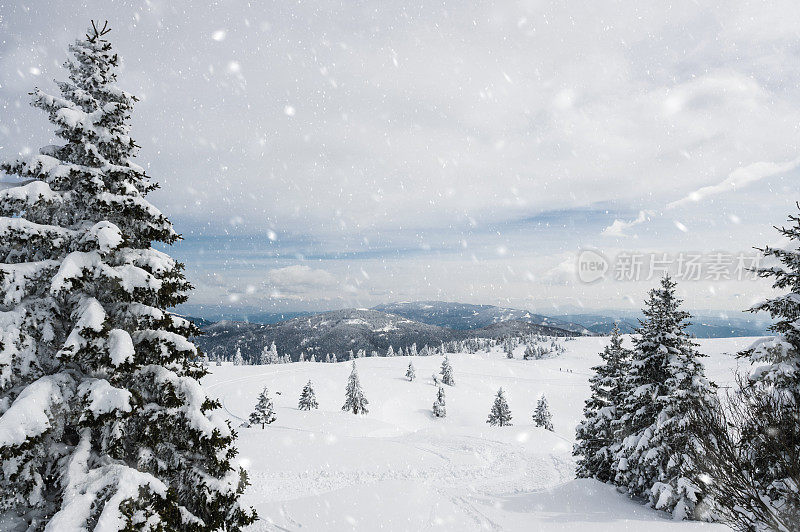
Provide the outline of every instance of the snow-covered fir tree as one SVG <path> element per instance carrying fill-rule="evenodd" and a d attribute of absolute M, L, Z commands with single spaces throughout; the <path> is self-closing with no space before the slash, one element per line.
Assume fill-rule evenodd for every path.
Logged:
<path fill-rule="evenodd" d="M 279 357 L 276 345 L 273 341 L 270 346 L 265 346 L 263 347 L 260 359 L 260 364 L 264 365 L 271 364 L 275 364 L 279 363 Z"/>
<path fill-rule="evenodd" d="M 409 364 L 405 375 L 408 379 L 409 381 L 413 381 L 416 377 L 415 373 L 415 369 L 412 362 L 409 362 Z"/>
<path fill-rule="evenodd" d="M 543 428 L 549 431 L 554 431 L 554 427 L 552 421 L 552 416 L 549 410 L 549 406 L 545 396 L 543 395 L 537 403 L 533 416 L 534 426 Z"/>
<path fill-rule="evenodd" d="M 299 400 L 298 407 L 301 411 L 302 410 L 318 409 L 318 404 L 316 400 L 315 393 L 310 379 L 303 388 L 301 394 L 301 396 Z"/>
<path fill-rule="evenodd" d="M 496 397 L 487 420 L 487 423 L 493 426 L 510 426 L 511 424 L 512 416 L 504 395 L 504 390 L 500 388 L 497 393 Z"/>
<path fill-rule="evenodd" d="M 237 348 L 235 354 L 233 358 L 233 365 L 238 366 L 244 365 L 244 360 L 242 355 L 241 350 L 238 346 Z"/>
<path fill-rule="evenodd" d="M 756 473 L 752 481 L 758 487 L 759 495 L 785 516 L 793 515 L 800 519 L 800 488 L 790 472 L 798 469 L 787 464 L 785 456 L 800 456 L 800 337 L 800 215 L 789 215 L 789 227 L 779 227 L 778 231 L 788 244 L 782 247 L 766 247 L 759 249 L 767 260 L 774 263 L 756 270 L 759 277 L 772 279 L 772 288 L 783 293 L 751 308 L 751 312 L 767 312 L 774 321 L 770 329 L 776 336 L 758 342 L 741 355 L 756 367 L 749 375 L 749 382 L 755 393 L 764 394 L 767 398 L 756 403 L 766 405 L 782 405 L 765 418 L 779 417 L 772 425 L 770 431 L 759 430 L 758 415 L 754 416 L 752 426 L 742 427 L 743 443 Z"/>
<path fill-rule="evenodd" d="M 693 445 L 688 426 L 692 409 L 701 408 L 715 399 L 714 387 L 707 380 L 695 345 L 685 331 L 690 315 L 679 309 L 682 301 L 675 296 L 675 283 L 666 275 L 662 280 L 659 288 L 651 290 L 643 312 L 645 316 L 634 342 L 635 347 L 624 384 L 626 394 L 621 407 L 620 434 L 623 443 L 617 454 L 615 483 L 627 489 L 630 495 L 646 499 L 653 507 L 672 513 L 675 518 L 703 518 L 694 511 L 702 497 L 699 481 L 692 475 L 692 468 L 686 457 L 688 446 Z"/>
<path fill-rule="evenodd" d="M 266 424 L 270 424 L 276 420 L 273 403 L 268 393 L 268 389 L 265 387 L 259 395 L 253 412 L 249 415 L 249 423 L 252 425 L 261 425 L 262 429 L 264 428 Z"/>
<path fill-rule="evenodd" d="M 446 417 L 446 413 L 445 394 L 444 388 L 440 386 L 437 392 L 437 396 L 432 408 L 434 417 Z"/>
<path fill-rule="evenodd" d="M 453 373 L 453 369 L 451 365 L 447 356 L 445 356 L 441 366 L 440 372 L 442 377 L 441 378 L 441 382 L 445 384 L 450 386 L 454 386 L 455 384 Z"/>
<path fill-rule="evenodd" d="M 621 405 L 624 395 L 624 380 L 630 360 L 630 351 L 622 346 L 622 339 L 619 327 L 615 324 L 609 343 L 600 354 L 603 363 L 593 368 L 594 374 L 589 378 L 591 394 L 584 407 L 584 418 L 576 430 L 576 444 L 572 453 L 578 458 L 577 465 L 577 476 L 581 478 L 595 478 L 603 482 L 608 482 L 614 479 L 614 457 L 618 449 L 618 441 L 615 435 L 621 411 Z"/>
<path fill-rule="evenodd" d="M 353 361 L 351 373 L 349 377 L 346 389 L 346 400 L 341 410 L 351 412 L 355 414 L 365 414 L 369 412 L 366 405 L 370 403 L 366 398 L 361 387 L 358 375 L 355 361 Z"/>
<path fill-rule="evenodd" d="M 329 352 L 326 356 L 325 361 L 327 363 L 332 363 L 331 355 Z"/>
<path fill-rule="evenodd" d="M 186 301 L 190 285 L 183 276 L 183 265 L 152 247 L 152 243 L 171 244 L 180 239 L 169 220 L 144 198 L 157 186 L 133 160 L 138 147 L 130 135 L 130 117 L 136 98 L 115 85 L 118 59 L 103 31 L 92 24 L 88 34 L 70 45 L 69 78 L 57 84 L 61 95 L 51 95 L 38 88 L 32 93 L 33 105 L 45 111 L 63 143 L 0 166 L 5 173 L 21 178 L 23 184 L 0 191 L 0 410 L 0 508 L 16 515 L 29 530 L 70 530 L 114 523 L 115 528 L 161 530 L 238 530 L 255 520 L 254 512 L 239 508 L 238 499 L 246 484 L 246 475 L 233 464 L 235 434 L 227 424 L 210 415 L 220 402 L 207 398 L 198 381 L 204 374 L 195 346 L 186 339 L 199 331 L 191 322 L 164 310 Z"/>
<path fill-rule="evenodd" d="M 531 344 L 527 344 L 524 351 L 523 356 L 523 360 L 528 360 L 535 359 L 536 357 L 536 351 L 535 346 Z"/>
<path fill-rule="evenodd" d="M 418 355 L 416 342 L 415 344 L 414 342 L 411 347 L 408 349 L 407 354 L 409 356 L 416 356 Z"/>
<path fill-rule="evenodd" d="M 389 345 L 386 355 L 388 357 L 392 357 L 396 356 L 395 352 L 392 346 L 393 345 Z"/>

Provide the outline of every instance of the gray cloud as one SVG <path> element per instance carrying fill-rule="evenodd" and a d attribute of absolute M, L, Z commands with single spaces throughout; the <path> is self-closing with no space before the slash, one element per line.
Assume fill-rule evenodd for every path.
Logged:
<path fill-rule="evenodd" d="M 800 5 L 793 1 L 759 5 L 744 2 L 612 3 L 502 2 L 417 2 L 207 3 L 154 0 L 145 4 L 97 1 L 6 5 L 2 8 L 0 55 L 0 158 L 54 141 L 42 113 L 27 106 L 27 93 L 35 84 L 53 90 L 51 79 L 62 78 L 66 46 L 98 13 L 111 20 L 113 43 L 125 60 L 119 83 L 142 98 L 134 114 L 134 135 L 142 146 L 140 161 L 164 187 L 151 197 L 187 238 L 185 245 L 174 248 L 198 286 L 196 298 L 210 300 L 238 293 L 239 300 L 271 304 L 269 290 L 247 293 L 247 286 L 261 287 L 266 271 L 296 266 L 327 270 L 352 291 L 341 290 L 335 304 L 367 303 L 384 298 L 439 297 L 521 301 L 578 297 L 588 305 L 609 300 L 603 287 L 547 286 L 547 273 L 563 254 L 589 244 L 617 220 L 634 220 L 639 212 L 675 208 L 672 219 L 639 225 L 637 245 L 665 247 L 724 245 L 741 250 L 760 243 L 771 224 L 780 223 L 796 195 L 796 173 L 763 177 L 770 189 L 726 194 L 715 204 L 680 201 L 694 191 L 717 190 L 734 171 L 761 161 L 791 161 L 797 158 L 800 86 Z M 329 286 L 309 287 L 298 300 L 330 302 Z M 308 256 L 329 257 L 338 253 L 362 253 L 342 262 L 306 263 Z M 600 209 L 606 214 L 576 229 L 575 217 Z M 377 259 L 375 249 L 418 250 Z M 553 219 L 533 228 L 521 223 L 550 213 Z M 261 254 L 256 258 L 224 250 L 250 247 Z M 509 274 L 508 268 L 530 272 L 536 283 Z M 740 219 L 734 240 L 729 237 L 731 216 Z M 675 228 L 673 217 L 690 229 L 688 234 Z M 213 268 L 214 282 L 202 282 Z"/>

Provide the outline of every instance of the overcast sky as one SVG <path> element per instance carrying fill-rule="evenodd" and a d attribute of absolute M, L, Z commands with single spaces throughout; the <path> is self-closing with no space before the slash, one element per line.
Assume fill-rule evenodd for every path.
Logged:
<path fill-rule="evenodd" d="M 55 141 L 45 115 L 27 105 L 34 85 L 54 92 L 53 79 L 63 79 L 67 44 L 84 32 L 90 18 L 110 20 L 112 43 L 124 60 L 119 84 L 141 98 L 134 113 L 134 136 L 142 147 L 137 161 L 163 186 L 149 198 L 172 219 L 185 240 L 168 251 L 183 261 L 196 288 L 191 303 L 271 310 L 329 309 L 411 299 L 432 299 L 498 304 L 550 312 L 580 308 L 636 308 L 657 277 L 614 281 L 612 274 L 619 253 L 657 253 L 736 254 L 779 241 L 772 225 L 783 223 L 800 194 L 800 3 L 684 2 L 425 2 L 402 1 L 224 2 L 7 2 L 0 0 L 0 157 L 6 160 Z M 704 278 L 680 282 L 680 292 L 692 309 L 740 310 L 769 293 L 764 281 Z M 588 285 L 577 278 L 576 263 L 583 249 L 597 249 L 611 265 L 606 277 Z"/>

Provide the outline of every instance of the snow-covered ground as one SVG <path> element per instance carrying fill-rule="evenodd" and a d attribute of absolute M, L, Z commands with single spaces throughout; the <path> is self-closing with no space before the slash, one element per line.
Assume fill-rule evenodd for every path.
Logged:
<path fill-rule="evenodd" d="M 364 358 L 357 361 L 362 386 L 370 403 L 368 415 L 358 416 L 340 411 L 351 364 L 300 363 L 266 366 L 215 366 L 202 383 L 210 394 L 222 400 L 226 414 L 238 425 L 249 415 L 261 389 L 267 385 L 276 405 L 277 421 L 266 428 L 239 428 L 238 448 L 252 484 L 243 496 L 244 505 L 254 505 L 262 519 L 252 530 L 692 530 L 725 530 L 721 525 L 672 521 L 664 514 L 651 510 L 598 482 L 574 478 L 573 437 L 588 390 L 588 379 L 607 338 L 583 338 L 565 343 L 568 351 L 555 359 L 523 362 L 520 347 L 515 360 L 506 359 L 502 352 L 449 355 L 455 371 L 456 386 L 445 386 L 447 418 L 434 419 L 430 411 L 437 392 L 430 375 L 438 372 L 443 357 Z M 699 340 L 709 377 L 722 386 L 730 383 L 737 361 L 730 355 L 752 343 L 753 338 Z M 512 427 L 490 427 L 485 422 L 498 388 L 503 386 L 514 419 Z M 540 394 L 548 397 L 556 433 L 533 427 L 531 416 Z M 305 413 L 296 407 L 302 386 L 311 378 L 320 408 Z M 416 366 L 417 381 L 408 382 L 404 376 L 409 360 Z"/>

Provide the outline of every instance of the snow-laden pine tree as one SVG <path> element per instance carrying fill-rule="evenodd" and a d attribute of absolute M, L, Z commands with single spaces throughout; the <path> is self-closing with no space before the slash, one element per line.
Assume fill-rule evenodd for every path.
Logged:
<path fill-rule="evenodd" d="M 549 431 L 554 431 L 554 427 L 552 421 L 552 415 L 549 410 L 549 406 L 545 396 L 543 395 L 537 403 L 533 416 L 534 426 L 543 428 Z"/>
<path fill-rule="evenodd" d="M 233 358 L 233 365 L 238 366 L 244 365 L 244 360 L 242 355 L 241 350 L 238 346 L 237 348 L 235 354 Z"/>
<path fill-rule="evenodd" d="M 346 389 L 346 399 L 342 409 L 344 411 L 349 411 L 355 414 L 367 414 L 368 410 L 366 405 L 370 403 L 366 398 L 361 387 L 357 371 L 356 362 L 353 360 L 351 373 L 349 377 Z"/>
<path fill-rule="evenodd" d="M 415 373 L 415 369 L 412 362 L 409 362 L 409 363 L 405 376 L 409 381 L 413 381 L 416 377 Z"/>
<path fill-rule="evenodd" d="M 389 345 L 386 355 L 388 357 L 392 357 L 396 356 L 396 355 L 392 346 L 393 345 Z"/>
<path fill-rule="evenodd" d="M 445 394 L 444 388 L 440 386 L 437 393 L 437 397 L 433 405 L 433 417 L 446 417 L 446 413 Z"/>
<path fill-rule="evenodd" d="M 269 347 L 265 345 L 263 348 L 259 358 L 259 362 L 261 365 L 276 364 L 279 362 L 278 352 L 276 346 L 273 341 Z"/>
<path fill-rule="evenodd" d="M 441 382 L 447 385 L 451 386 L 455 385 L 453 374 L 453 369 L 451 365 L 447 356 L 445 356 L 441 366 L 440 372 L 442 377 Z"/>
<path fill-rule="evenodd" d="M 318 404 L 316 400 L 315 393 L 310 379 L 303 388 L 301 394 L 301 396 L 299 400 L 298 407 L 301 411 L 302 410 L 318 409 Z"/>
<path fill-rule="evenodd" d="M 783 293 L 751 308 L 751 312 L 767 311 L 775 323 L 769 328 L 776 336 L 758 342 L 740 355 L 747 358 L 756 367 L 749 376 L 749 383 L 754 389 L 751 393 L 766 395 L 765 399 L 754 403 L 773 407 L 771 414 L 760 417 L 769 419 L 780 418 L 771 424 L 771 430 L 759 430 L 759 415 L 755 415 L 751 426 L 743 426 L 742 435 L 743 443 L 756 472 L 752 480 L 759 488 L 760 495 L 774 508 L 779 508 L 783 517 L 793 515 L 800 520 L 800 485 L 790 472 L 798 470 L 797 464 L 787 464 L 786 457 L 800 455 L 800 215 L 789 215 L 789 227 L 776 228 L 787 243 L 784 247 L 766 247 L 758 249 L 772 264 L 755 270 L 759 277 L 773 279 L 772 287 Z"/>
<path fill-rule="evenodd" d="M 619 327 L 615 324 L 609 343 L 600 355 L 603 363 L 593 368 L 595 374 L 589 379 L 591 394 L 584 407 L 584 418 L 577 428 L 576 435 L 577 442 L 572 453 L 577 457 L 577 477 L 582 478 L 595 478 L 603 482 L 608 482 L 614 479 L 614 458 L 619 443 L 615 435 L 621 405 L 624 395 L 624 379 L 627 372 L 631 352 L 623 347 Z"/>
<path fill-rule="evenodd" d="M 666 275 L 659 288 L 651 290 L 643 312 L 645 316 L 634 342 L 635 347 L 624 385 L 626 396 L 622 403 L 621 432 L 622 444 L 617 457 L 615 483 L 626 488 L 630 495 L 646 499 L 653 507 L 672 513 L 676 519 L 705 517 L 694 511 L 702 497 L 698 481 L 687 458 L 687 447 L 694 445 L 689 427 L 691 411 L 715 400 L 714 386 L 705 378 L 700 354 L 686 332 L 690 315 L 679 309 L 682 301 L 675 296 L 675 283 Z"/>
<path fill-rule="evenodd" d="M 493 426 L 510 426 L 511 424 L 512 416 L 504 395 L 504 390 L 500 388 L 497 393 L 496 397 L 487 420 L 487 423 Z"/>
<path fill-rule="evenodd" d="M 117 59 L 103 31 L 92 26 L 88 35 L 69 46 L 68 81 L 58 82 L 59 96 L 37 89 L 32 93 L 33 105 L 45 111 L 63 143 L 0 166 L 5 173 L 22 178 L 21 185 L 0 191 L 0 451 L 0 509 L 16 514 L 30 530 L 71 530 L 87 527 L 106 530 L 237 530 L 254 521 L 254 513 L 240 508 L 237 500 L 247 483 L 244 471 L 235 469 L 234 434 L 229 425 L 210 415 L 220 402 L 207 398 L 198 381 L 206 372 L 198 363 L 198 351 L 186 338 L 199 332 L 192 323 L 164 310 L 185 301 L 191 287 L 184 277 L 182 265 L 151 246 L 155 242 L 170 244 L 180 239 L 169 220 L 144 198 L 157 186 L 133 160 L 137 147 L 130 135 L 130 115 L 137 98 L 115 86 Z"/>
<path fill-rule="evenodd" d="M 266 424 L 270 424 L 276 420 L 276 416 L 274 410 L 274 406 L 272 401 L 268 394 L 268 389 L 265 387 L 259 395 L 253 412 L 249 415 L 249 423 L 252 425 L 260 425 L 263 430 Z"/>

